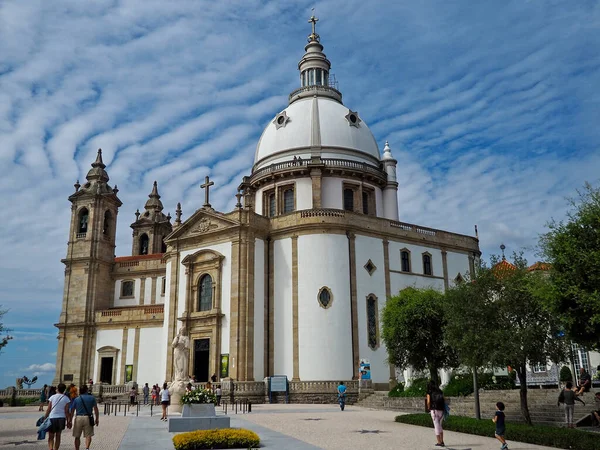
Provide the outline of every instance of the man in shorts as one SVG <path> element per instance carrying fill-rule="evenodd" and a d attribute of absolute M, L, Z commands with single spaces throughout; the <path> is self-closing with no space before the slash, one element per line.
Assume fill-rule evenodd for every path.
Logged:
<path fill-rule="evenodd" d="M 95 397 L 89 393 L 87 384 L 80 387 L 80 395 L 73 402 L 72 408 L 76 415 L 74 420 L 73 431 L 75 450 L 80 450 L 80 439 L 82 432 L 85 438 L 85 449 L 89 450 L 94 432 L 94 426 L 90 423 L 93 419 L 92 414 L 92 410 L 95 416 L 95 426 L 99 426 L 99 413 Z"/>
<path fill-rule="evenodd" d="M 70 399 L 68 395 L 65 395 L 66 387 L 65 383 L 60 383 L 57 388 L 58 392 L 49 398 L 49 404 L 46 410 L 45 417 L 50 418 L 51 424 L 50 428 L 48 430 L 48 444 L 49 450 L 59 450 L 61 439 L 61 434 L 68 420 L 70 424 L 70 414 L 69 410 L 70 404 Z"/>

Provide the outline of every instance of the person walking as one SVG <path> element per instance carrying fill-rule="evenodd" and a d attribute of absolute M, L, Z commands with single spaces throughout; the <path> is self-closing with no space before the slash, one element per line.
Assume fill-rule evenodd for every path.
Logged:
<path fill-rule="evenodd" d="M 503 402 L 497 402 L 496 405 L 497 410 L 493 419 L 492 419 L 496 426 L 495 434 L 495 438 L 501 442 L 501 450 L 508 450 L 508 445 L 504 437 L 505 433 L 505 413 L 504 415 L 505 406 Z"/>
<path fill-rule="evenodd" d="M 168 386 L 166 382 L 163 385 L 163 389 L 161 392 L 162 415 L 161 420 L 166 422 L 167 420 L 167 409 L 170 404 L 170 399 L 171 395 L 168 389 Z"/>
<path fill-rule="evenodd" d="M 148 403 L 149 396 L 150 390 L 148 384 L 146 382 L 142 390 L 143 392 L 143 398 L 144 398 L 143 402 L 145 402 L 142 404 L 147 405 Z"/>
<path fill-rule="evenodd" d="M 578 397 L 577 390 L 573 390 L 573 384 L 569 381 L 559 395 L 557 404 L 559 407 L 561 403 L 564 403 L 565 415 L 565 423 L 568 428 L 574 428 L 573 420 L 574 414 L 574 406 L 576 400 L 581 402 L 585 405 Z"/>
<path fill-rule="evenodd" d="M 47 394 L 47 384 L 45 384 L 40 393 L 40 405 L 38 411 L 44 411 L 44 406 L 46 402 L 47 398 L 46 396 Z"/>
<path fill-rule="evenodd" d="M 434 446 L 441 447 L 446 447 L 443 438 L 443 431 L 442 424 L 445 408 L 445 401 L 443 393 L 434 381 L 430 381 L 427 386 L 426 403 L 427 410 L 430 412 L 433 422 L 437 442 Z"/>
<path fill-rule="evenodd" d="M 49 450 L 59 450 L 61 442 L 61 434 L 70 419 L 70 399 L 68 395 L 65 395 L 66 387 L 65 383 L 60 383 L 57 388 L 58 389 L 58 393 L 49 398 L 49 404 L 44 417 L 50 419 L 51 425 L 48 431 L 48 446 Z"/>
<path fill-rule="evenodd" d="M 130 405 L 134 405 L 135 404 L 136 396 L 137 395 L 135 387 L 132 386 L 132 387 L 129 394 L 130 398 Z"/>
<path fill-rule="evenodd" d="M 73 433 L 75 450 L 80 450 L 81 434 L 83 433 L 85 440 L 85 449 L 89 450 L 92 442 L 92 436 L 94 436 L 94 425 L 99 426 L 99 412 L 95 397 L 89 393 L 88 385 L 82 385 L 80 388 L 80 394 L 73 402 L 72 408 L 76 414 L 75 419 L 72 423 L 73 427 Z M 95 421 L 92 415 L 92 410 L 95 416 Z"/>
<path fill-rule="evenodd" d="M 217 406 L 221 406 L 222 390 L 220 385 L 217 385 L 217 387 L 215 391 L 217 402 Z"/>
<path fill-rule="evenodd" d="M 340 406 L 341 411 L 344 411 L 345 407 L 346 397 L 346 391 L 347 389 L 343 381 L 340 381 L 338 386 L 337 388 L 338 398 L 338 402 Z"/>

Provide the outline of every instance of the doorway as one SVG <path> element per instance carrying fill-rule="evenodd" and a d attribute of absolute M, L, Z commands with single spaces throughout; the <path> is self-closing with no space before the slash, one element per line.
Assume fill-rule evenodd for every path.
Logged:
<path fill-rule="evenodd" d="M 101 360 L 100 378 L 100 382 L 105 383 L 112 385 L 113 363 L 113 357 L 102 357 Z"/>
<path fill-rule="evenodd" d="M 205 382 L 209 380 L 209 367 L 210 345 L 210 339 L 195 339 L 194 342 L 194 375 L 197 382 Z"/>

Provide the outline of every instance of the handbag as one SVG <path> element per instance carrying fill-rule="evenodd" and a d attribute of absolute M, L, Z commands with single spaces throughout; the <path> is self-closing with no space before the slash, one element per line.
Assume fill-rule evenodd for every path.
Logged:
<path fill-rule="evenodd" d="M 94 418 L 93 417 L 88 410 L 85 404 L 85 402 L 82 396 L 80 396 L 80 399 L 82 403 L 84 410 L 86 411 L 90 426 L 92 426 L 92 428 L 95 424 Z"/>

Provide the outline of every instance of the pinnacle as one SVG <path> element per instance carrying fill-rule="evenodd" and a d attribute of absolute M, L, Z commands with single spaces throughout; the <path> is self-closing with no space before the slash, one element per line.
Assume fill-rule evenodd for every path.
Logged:
<path fill-rule="evenodd" d="M 102 158 L 102 149 L 98 149 L 97 155 L 96 159 L 94 163 L 92 163 L 92 167 L 99 167 L 103 169 L 105 169 L 106 166 L 104 164 Z"/>

